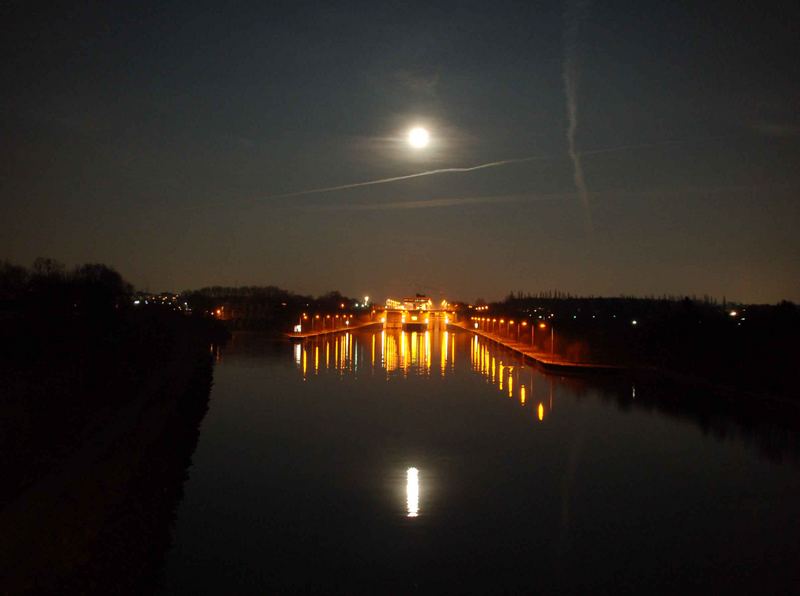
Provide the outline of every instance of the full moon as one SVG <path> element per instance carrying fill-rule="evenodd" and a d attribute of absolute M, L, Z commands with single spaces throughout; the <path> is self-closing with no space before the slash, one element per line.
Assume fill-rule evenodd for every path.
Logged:
<path fill-rule="evenodd" d="M 415 127 L 408 132 L 408 141 L 411 146 L 418 149 L 426 147 L 430 141 L 430 137 L 429 133 L 425 128 L 419 127 Z"/>

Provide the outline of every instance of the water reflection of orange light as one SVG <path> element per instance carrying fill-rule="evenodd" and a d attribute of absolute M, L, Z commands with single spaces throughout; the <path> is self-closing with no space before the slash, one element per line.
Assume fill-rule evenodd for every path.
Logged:
<path fill-rule="evenodd" d="M 526 388 L 524 384 L 520 388 L 520 402 L 524 407 L 526 400 Z"/>
<path fill-rule="evenodd" d="M 410 351 L 408 345 L 409 339 L 408 335 L 405 331 L 401 331 L 400 361 L 400 368 L 405 372 L 407 371 L 409 364 L 409 360 L 408 356 Z"/>
<path fill-rule="evenodd" d="M 448 332 L 446 330 L 443 334 L 441 342 L 441 348 L 440 365 L 441 375 L 444 376 L 445 374 L 447 359 L 447 353 L 449 338 Z"/>
<path fill-rule="evenodd" d="M 537 413 L 539 421 L 543 421 L 544 415 L 544 408 L 543 403 L 540 402 L 538 405 Z"/>
<path fill-rule="evenodd" d="M 423 363 L 424 371 L 427 375 L 430 372 L 432 360 L 431 336 L 429 331 L 425 331 L 424 336 L 424 346 Z"/>
<path fill-rule="evenodd" d="M 397 369 L 399 364 L 398 359 L 398 354 L 397 341 L 393 335 L 389 335 L 386 339 L 386 346 L 384 358 L 387 372 L 392 372 Z"/>
<path fill-rule="evenodd" d="M 307 371 L 307 352 L 305 348 L 305 346 L 302 350 L 302 371 L 304 379 L 305 379 Z"/>
<path fill-rule="evenodd" d="M 319 369 L 319 346 L 315 346 L 314 357 L 314 370 L 315 374 L 317 374 Z"/>

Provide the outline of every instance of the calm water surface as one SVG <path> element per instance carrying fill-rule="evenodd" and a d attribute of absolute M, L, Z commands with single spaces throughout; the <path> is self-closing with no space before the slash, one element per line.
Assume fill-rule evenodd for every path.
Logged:
<path fill-rule="evenodd" d="M 429 333 L 367 332 L 330 336 L 300 344 L 272 343 L 253 335 L 237 335 L 219 356 L 210 406 L 177 515 L 174 545 L 168 557 L 163 580 L 164 593 L 409 593 L 600 592 L 797 591 L 800 578 L 800 471 L 792 432 L 726 421 L 730 414 L 681 412 L 681 407 L 656 407 L 645 389 L 621 380 L 596 381 L 548 375 L 470 333 L 433 331 Z M 742 401 L 738 420 L 757 417 L 758 405 Z"/>

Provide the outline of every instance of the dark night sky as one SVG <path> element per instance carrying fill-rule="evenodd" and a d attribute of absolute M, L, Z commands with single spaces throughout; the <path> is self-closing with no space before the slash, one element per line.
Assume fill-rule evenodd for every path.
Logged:
<path fill-rule="evenodd" d="M 301 2 L 85 2 L 59 9 L 12 1 L 0 8 L 3 29 L 0 96 L 0 257 L 28 265 L 36 256 L 52 256 L 68 263 L 107 262 L 140 287 L 178 290 L 212 284 L 272 284 L 315 294 L 336 288 L 347 294 L 381 296 L 419 291 L 465 299 L 502 297 L 510 290 L 560 289 L 583 294 L 703 294 L 758 302 L 800 298 L 800 43 L 797 2 L 671 2 L 640 0 L 568 6 L 560 2 L 305 3 Z M 564 65 L 567 53 L 577 62 L 577 149 L 582 152 L 592 225 L 576 190 L 568 149 Z M 280 198 L 273 195 L 424 171 L 537 155 L 541 160 L 326 193 Z M 411 151 L 402 137 L 413 124 L 428 126 L 434 143 L 423 151 Z"/>

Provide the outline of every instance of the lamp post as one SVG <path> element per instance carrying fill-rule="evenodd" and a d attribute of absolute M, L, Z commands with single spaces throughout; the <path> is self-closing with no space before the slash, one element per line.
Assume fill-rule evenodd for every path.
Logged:
<path fill-rule="evenodd" d="M 535 323 L 532 327 L 531 339 L 532 347 L 535 351 L 535 330 L 536 326 Z M 539 322 L 538 327 L 542 330 L 544 330 L 547 325 L 543 322 Z M 552 332 L 552 325 L 551 327 L 551 334 Z M 552 344 L 551 347 L 552 349 Z"/>

